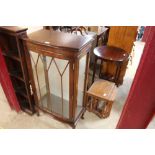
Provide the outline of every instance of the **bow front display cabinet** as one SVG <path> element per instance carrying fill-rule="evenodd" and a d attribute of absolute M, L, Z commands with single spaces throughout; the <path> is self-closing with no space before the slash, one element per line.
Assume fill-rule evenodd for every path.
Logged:
<path fill-rule="evenodd" d="M 89 52 L 91 49 L 92 42 L 92 38 L 87 36 L 79 36 L 71 34 L 60 32 L 45 30 L 39 30 L 28 35 L 27 37 L 23 38 L 24 42 L 24 47 L 26 51 L 26 56 L 27 64 L 32 86 L 32 90 L 34 95 L 36 105 L 36 109 L 39 115 L 40 110 L 49 114 L 61 121 L 70 124 L 74 129 L 80 117 L 81 119 L 85 111 L 85 94 L 87 87 L 88 76 L 89 62 L 90 57 Z"/>

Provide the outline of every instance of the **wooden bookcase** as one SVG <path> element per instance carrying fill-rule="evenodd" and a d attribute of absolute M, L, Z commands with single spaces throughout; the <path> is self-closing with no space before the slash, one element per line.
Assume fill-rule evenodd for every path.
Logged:
<path fill-rule="evenodd" d="M 29 114 L 33 114 L 35 112 L 34 105 L 34 99 L 33 94 L 31 90 L 31 82 L 29 78 L 28 72 L 26 64 L 25 52 L 22 39 L 21 38 L 27 35 L 26 33 L 27 29 L 25 28 L 10 26 L 6 26 L 4 27 L 0 27 L 0 46 L 2 50 L 2 53 L 4 57 L 9 74 L 11 81 L 15 91 L 16 96 L 20 105 L 21 109 Z"/>

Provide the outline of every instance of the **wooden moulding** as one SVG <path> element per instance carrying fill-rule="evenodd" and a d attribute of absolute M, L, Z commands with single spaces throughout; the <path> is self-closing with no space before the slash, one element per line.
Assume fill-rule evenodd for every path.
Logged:
<path fill-rule="evenodd" d="M 42 53 L 44 55 L 57 58 L 62 59 L 74 61 L 75 59 L 79 59 L 84 56 L 88 51 L 89 53 L 89 49 L 91 48 L 91 45 L 89 44 L 84 47 L 81 51 L 77 52 L 64 50 L 65 49 L 54 48 L 48 47 L 45 45 L 39 45 L 36 43 L 32 43 L 28 42 L 26 43 L 29 49 L 30 50 L 31 50 L 37 53 Z"/>

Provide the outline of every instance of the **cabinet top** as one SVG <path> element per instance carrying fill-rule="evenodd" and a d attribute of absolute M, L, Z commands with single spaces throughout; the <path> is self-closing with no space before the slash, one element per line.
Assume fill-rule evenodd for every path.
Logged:
<path fill-rule="evenodd" d="M 26 28 L 15 26 L 2 26 L 1 25 L 0 30 L 6 31 L 5 32 L 18 33 L 24 31 L 25 31 L 28 29 Z"/>
<path fill-rule="evenodd" d="M 37 44 L 46 46 L 54 48 L 58 48 L 72 50 L 79 51 L 81 50 L 92 41 L 92 37 L 86 36 L 80 36 L 73 34 L 66 33 L 62 32 L 52 31 L 43 29 L 34 32 L 28 35 L 28 38 L 25 39 L 29 42 L 31 42 Z"/>

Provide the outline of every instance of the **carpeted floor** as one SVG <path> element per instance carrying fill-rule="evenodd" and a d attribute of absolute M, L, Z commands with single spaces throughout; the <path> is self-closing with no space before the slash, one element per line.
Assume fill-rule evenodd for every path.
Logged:
<path fill-rule="evenodd" d="M 118 92 L 116 100 L 113 105 L 110 117 L 103 119 L 98 118 L 97 116 L 91 113 L 87 112 L 85 114 L 85 119 L 83 120 L 81 119 L 78 123 L 76 128 L 79 129 L 114 129 L 116 126 L 120 116 L 122 110 L 133 80 L 140 58 L 141 54 L 143 50 L 144 44 L 140 42 L 136 42 L 135 50 L 132 65 L 129 63 L 127 71 L 125 77 L 123 85 L 118 88 Z M 39 117 L 35 115 L 34 116 L 30 116 L 23 112 L 18 113 L 18 114 L 14 111 L 12 111 L 8 105 L 7 101 L 1 87 L 0 88 L 0 128 L 30 128 L 49 129 L 47 128 L 55 129 L 59 129 L 72 128 L 68 125 L 60 122 L 47 115 L 42 113 Z M 154 119 L 149 126 L 148 128 L 153 128 L 155 123 Z"/>

